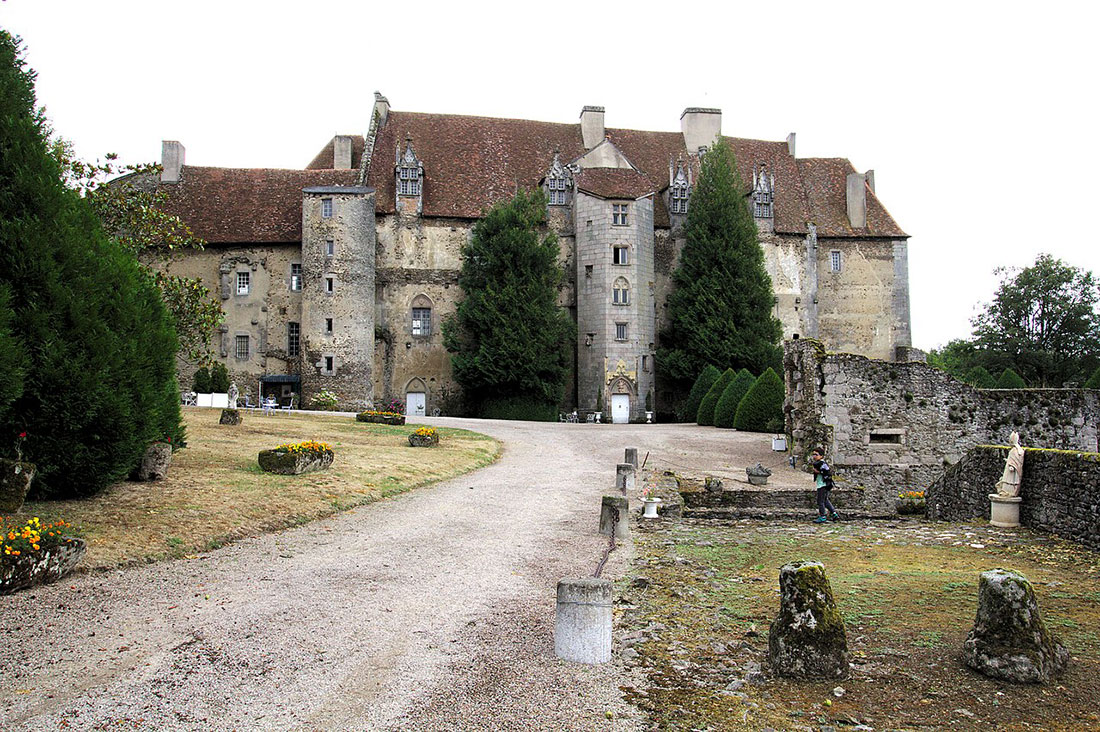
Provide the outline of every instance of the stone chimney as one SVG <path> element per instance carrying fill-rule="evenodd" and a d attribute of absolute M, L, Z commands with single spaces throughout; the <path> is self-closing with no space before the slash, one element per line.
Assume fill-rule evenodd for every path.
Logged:
<path fill-rule="evenodd" d="M 864 175 L 867 186 L 873 194 L 876 192 L 875 185 L 875 174 L 873 169 L 867 171 Z"/>
<path fill-rule="evenodd" d="M 585 150 L 591 150 L 605 140 L 605 127 L 604 122 L 605 108 L 600 106 L 585 106 L 582 110 L 580 117 L 582 140 Z"/>
<path fill-rule="evenodd" d="M 796 156 L 796 132 L 791 132 L 786 138 L 788 153 L 792 158 Z"/>
<path fill-rule="evenodd" d="M 184 164 L 185 156 L 185 148 L 180 142 L 166 140 L 162 142 L 162 169 L 161 181 L 164 183 L 178 183 L 181 178 L 181 170 Z"/>
<path fill-rule="evenodd" d="M 343 170 L 352 168 L 352 137 L 347 135 L 338 135 L 334 137 L 334 169 Z"/>
<path fill-rule="evenodd" d="M 390 104 L 387 98 L 379 92 L 377 90 L 374 94 L 375 98 L 374 109 L 373 107 L 372 118 L 377 118 L 378 122 L 378 128 L 383 127 L 388 119 L 388 113 L 390 109 Z"/>
<path fill-rule="evenodd" d="M 847 177 L 846 195 L 847 213 L 850 224 L 853 228 L 864 228 L 866 224 L 866 180 L 864 174 L 850 173 Z"/>
<path fill-rule="evenodd" d="M 681 128 L 686 149 L 693 153 L 704 147 L 708 148 L 714 145 L 721 133 L 721 123 L 722 113 L 720 109 L 691 107 L 685 109 L 681 116 Z"/>

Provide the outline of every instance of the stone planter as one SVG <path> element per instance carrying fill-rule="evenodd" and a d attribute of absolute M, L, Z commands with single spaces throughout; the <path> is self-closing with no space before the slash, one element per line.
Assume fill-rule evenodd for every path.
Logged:
<path fill-rule="evenodd" d="M 438 445 L 439 441 L 438 433 L 431 435 L 420 435 L 413 433 L 408 436 L 408 441 L 412 447 L 432 447 Z"/>
<path fill-rule="evenodd" d="M 746 468 L 747 477 L 750 484 L 756 486 L 762 486 L 767 484 L 768 477 L 773 473 L 759 463 L 753 467 Z"/>
<path fill-rule="evenodd" d="M 404 425 L 406 420 L 404 415 L 388 416 L 376 413 L 366 412 L 361 412 L 356 417 L 357 421 L 369 423 L 393 425 Z"/>
<path fill-rule="evenodd" d="M 330 450 L 322 451 L 314 451 L 292 452 L 272 450 L 263 450 L 258 455 L 258 461 L 261 469 L 267 472 L 285 475 L 294 475 L 326 469 L 331 466 L 334 460 L 334 452 Z"/>
<path fill-rule="evenodd" d="M 924 499 L 898 498 L 895 503 L 895 507 L 898 514 L 905 515 L 923 515 L 926 511 L 926 502 Z"/>
<path fill-rule="evenodd" d="M 646 416 L 646 423 L 650 425 L 653 421 L 653 411 L 646 410 L 648 411 L 645 412 Z"/>
<path fill-rule="evenodd" d="M 748 481 L 751 485 L 758 486 L 762 486 L 767 484 L 768 476 L 751 475 L 751 473 L 748 477 Z"/>
<path fill-rule="evenodd" d="M 18 511 L 22 506 L 33 480 L 36 470 L 35 464 L 26 462 L 0 458 L 0 512 L 6 513 Z"/>
<path fill-rule="evenodd" d="M 66 537 L 62 545 L 48 549 L 16 557 L 5 557 L 0 566 L 0 595 L 7 594 L 38 585 L 56 581 L 73 570 L 86 552 L 86 544 L 82 539 Z"/>

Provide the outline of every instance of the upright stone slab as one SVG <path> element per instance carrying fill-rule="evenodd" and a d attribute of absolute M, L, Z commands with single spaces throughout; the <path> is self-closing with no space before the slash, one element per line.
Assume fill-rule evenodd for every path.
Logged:
<path fill-rule="evenodd" d="M 610 662 L 612 645 L 612 586 L 609 580 L 593 578 L 562 579 L 557 586 L 557 607 L 554 640 L 556 657 L 573 662 L 591 664 Z"/>
<path fill-rule="evenodd" d="M 1064 672 L 1070 654 L 1047 629 L 1041 617 L 1033 589 L 1028 580 L 1018 573 L 1001 568 L 981 573 L 977 614 L 973 628 L 964 644 L 964 658 L 968 666 L 987 676 L 1014 683 L 1045 683 Z"/>
<path fill-rule="evenodd" d="M 634 490 L 636 483 L 636 475 L 634 466 L 629 463 L 617 464 L 616 473 L 616 488 L 624 495 L 628 495 L 630 491 Z"/>
<path fill-rule="evenodd" d="M 599 533 L 606 536 L 614 535 L 616 539 L 624 540 L 629 538 L 630 534 L 628 515 L 629 507 L 629 502 L 626 497 L 619 495 L 605 495 L 602 500 Z"/>
<path fill-rule="evenodd" d="M 626 447 L 625 452 L 624 463 L 630 463 L 634 468 L 636 472 L 639 468 L 638 449 L 634 447 Z"/>
<path fill-rule="evenodd" d="M 165 479 L 172 457 L 172 449 L 170 444 L 158 442 L 150 445 L 147 449 L 140 464 L 131 477 L 135 480 L 143 482 L 151 482 Z"/>
<path fill-rule="evenodd" d="M 823 565 L 818 561 L 789 562 L 780 569 L 780 611 L 769 632 L 769 661 L 774 671 L 781 676 L 820 679 L 838 679 L 847 677 L 849 673 L 845 628 L 841 616 L 833 598 Z"/>

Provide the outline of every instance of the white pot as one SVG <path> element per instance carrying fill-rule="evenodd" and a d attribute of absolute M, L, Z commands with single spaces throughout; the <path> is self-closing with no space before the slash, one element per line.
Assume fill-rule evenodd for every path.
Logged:
<path fill-rule="evenodd" d="M 648 498 L 644 500 L 644 509 L 643 518 L 659 518 L 658 511 L 658 506 L 661 502 L 661 498 Z"/>
<path fill-rule="evenodd" d="M 595 422 L 597 423 L 601 423 L 602 413 L 602 412 L 597 411 L 595 414 Z"/>
<path fill-rule="evenodd" d="M 646 421 L 647 425 L 652 423 L 653 413 L 652 411 L 646 411 Z"/>

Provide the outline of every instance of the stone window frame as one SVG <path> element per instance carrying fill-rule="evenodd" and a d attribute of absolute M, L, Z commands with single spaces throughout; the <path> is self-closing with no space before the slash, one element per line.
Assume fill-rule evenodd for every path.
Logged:
<path fill-rule="evenodd" d="M 774 218 L 774 201 L 775 181 L 774 174 L 770 173 L 766 164 L 761 163 L 753 167 L 753 218 Z"/>
<path fill-rule="evenodd" d="M 686 182 L 682 184 L 674 183 L 670 188 L 670 201 L 669 210 L 671 214 L 678 215 L 686 215 L 688 211 L 688 204 L 690 196 L 690 187 Z"/>
<path fill-rule="evenodd" d="M 249 295 L 251 287 L 251 279 L 249 271 L 237 271 L 235 293 L 238 296 L 245 296 Z"/>
<path fill-rule="evenodd" d="M 289 290 L 292 292 L 301 292 L 303 288 L 302 263 L 291 263 L 290 268 Z"/>
<path fill-rule="evenodd" d="M 398 165 L 398 195 L 407 196 L 420 196 L 422 191 L 422 186 L 420 176 L 420 165 Z"/>
<path fill-rule="evenodd" d="M 629 203 L 612 203 L 612 226 L 622 226 L 624 227 L 629 225 Z"/>
<path fill-rule="evenodd" d="M 830 272 L 837 273 L 841 272 L 843 267 L 843 262 L 841 250 L 831 250 L 829 254 Z"/>
<path fill-rule="evenodd" d="M 331 295 L 335 293 L 336 281 L 336 277 L 332 275 L 328 275 L 324 277 L 325 281 L 325 294 Z"/>
<path fill-rule="evenodd" d="M 623 342 L 628 340 L 628 323 L 624 322 L 615 322 L 615 340 L 619 342 Z"/>
<path fill-rule="evenodd" d="M 321 198 L 321 216 L 325 219 L 333 218 L 334 206 L 334 202 L 332 198 Z"/>
<path fill-rule="evenodd" d="M 334 332 L 334 319 L 330 317 L 325 317 L 325 335 L 332 335 Z"/>
<path fill-rule="evenodd" d="M 905 447 L 907 443 L 907 430 L 904 428 L 871 428 L 865 437 L 864 444 L 871 449 L 896 449 L 900 447 Z"/>
<path fill-rule="evenodd" d="M 330 258 L 335 256 L 335 239 L 326 239 L 324 243 L 324 252 L 325 256 Z"/>
<path fill-rule="evenodd" d="M 613 284 L 613 291 L 612 304 L 624 306 L 630 304 L 630 288 L 629 281 L 623 277 L 618 277 Z"/>
<path fill-rule="evenodd" d="M 411 310 L 411 335 L 419 337 L 431 337 L 431 307 L 413 307 Z"/>
<path fill-rule="evenodd" d="M 322 374 L 331 375 L 336 373 L 337 367 L 336 358 L 335 354 L 328 353 L 322 355 L 321 361 L 318 365 Z"/>
<path fill-rule="evenodd" d="M 631 264 L 630 249 L 629 245 L 625 244 L 617 244 L 612 247 L 613 252 L 612 263 L 619 266 L 627 266 Z"/>
<path fill-rule="evenodd" d="M 292 358 L 300 356 L 301 350 L 301 327 L 299 322 L 289 321 L 287 324 L 287 354 L 288 358 Z"/>
<path fill-rule="evenodd" d="M 569 204 L 569 194 L 570 182 L 568 178 L 560 177 L 552 177 L 546 179 L 546 189 L 548 197 L 548 204 L 552 206 L 565 206 Z"/>
<path fill-rule="evenodd" d="M 245 361 L 249 360 L 251 351 L 250 346 L 250 334 L 235 334 L 234 345 L 234 355 L 235 359 Z"/>

